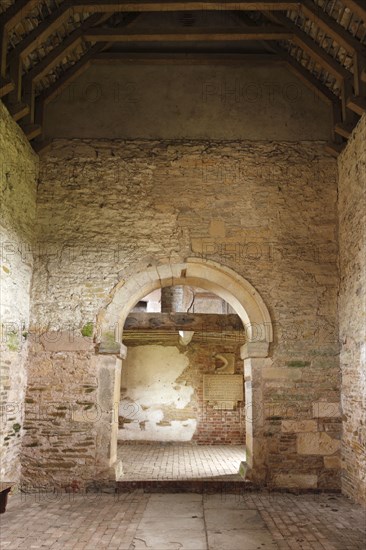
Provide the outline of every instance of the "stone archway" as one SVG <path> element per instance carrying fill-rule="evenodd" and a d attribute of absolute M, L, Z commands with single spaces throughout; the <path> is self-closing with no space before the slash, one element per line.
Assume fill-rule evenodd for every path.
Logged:
<path fill-rule="evenodd" d="M 207 260 L 193 258 L 181 263 L 158 265 L 137 273 L 128 281 L 119 283 L 114 290 L 111 301 L 98 315 L 98 332 L 101 349 L 111 347 L 111 342 L 118 345 L 114 355 L 98 355 L 100 372 L 103 372 L 105 391 L 100 392 L 104 397 L 104 403 L 109 399 L 110 406 L 102 427 L 104 431 L 99 440 L 105 442 L 109 438 L 109 452 L 107 458 L 101 448 L 99 455 L 99 462 L 108 462 L 108 467 L 117 471 L 122 469 L 117 460 L 117 447 L 118 417 L 116 406 L 118 401 L 122 363 L 128 351 L 123 344 L 123 327 L 128 314 L 137 302 L 155 289 L 176 285 L 186 285 L 200 287 L 216 294 L 230 304 L 242 320 L 247 342 L 241 347 L 241 356 L 244 361 L 244 373 L 246 397 L 246 444 L 247 450 L 246 477 L 258 483 L 264 483 L 266 474 L 266 447 L 263 432 L 262 388 L 261 373 L 263 366 L 268 366 L 269 345 L 273 338 L 273 327 L 267 307 L 258 292 L 248 281 L 226 266 Z"/>

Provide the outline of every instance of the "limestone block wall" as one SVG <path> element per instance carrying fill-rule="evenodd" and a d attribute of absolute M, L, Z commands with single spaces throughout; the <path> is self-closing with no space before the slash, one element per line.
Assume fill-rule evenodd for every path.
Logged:
<path fill-rule="evenodd" d="M 218 334 L 218 343 L 193 341 L 186 346 L 180 346 L 177 342 L 169 341 L 163 345 L 158 341 L 147 343 L 142 341 L 137 345 L 128 344 L 127 359 L 123 362 L 121 381 L 121 400 L 119 408 L 120 427 L 118 437 L 120 442 L 127 441 L 193 441 L 199 444 L 224 444 L 245 445 L 245 410 L 243 401 L 238 402 L 231 410 L 222 403 L 211 403 L 203 398 L 203 375 L 207 374 L 220 376 L 220 368 L 224 363 L 220 357 L 222 353 L 229 354 L 229 359 L 232 363 L 232 373 L 243 374 L 243 363 L 240 357 L 240 345 L 221 341 Z"/>
<path fill-rule="evenodd" d="M 215 261 L 232 269 L 248 280 L 259 292 L 269 309 L 274 327 L 274 341 L 262 372 L 261 404 L 265 425 L 264 434 L 268 444 L 265 458 L 267 483 L 278 486 L 339 487 L 340 411 L 340 388 L 337 315 L 337 179 L 336 162 L 324 154 L 321 142 L 233 142 L 78 140 L 56 140 L 41 160 L 41 180 L 38 197 L 38 237 L 40 253 L 36 257 L 32 297 L 32 330 L 65 331 L 81 330 L 87 336 L 99 312 L 111 301 L 116 290 L 148 266 L 181 261 L 192 256 Z M 58 448 L 58 463 L 64 462 L 62 480 L 96 477 L 97 454 L 101 451 L 97 425 L 84 423 L 81 447 L 88 437 L 93 444 L 89 463 L 80 463 L 77 451 L 72 460 L 62 452 L 71 446 L 61 436 L 71 427 L 61 418 L 46 422 L 43 442 L 39 445 L 34 421 L 29 419 L 25 443 L 28 450 L 24 458 L 24 474 L 31 472 L 33 481 L 52 479 L 51 468 L 43 458 L 45 448 Z M 59 378 L 57 384 L 46 383 L 42 392 L 43 401 L 79 403 L 81 386 L 89 386 L 93 357 L 73 350 L 62 356 L 62 376 L 53 368 L 63 348 L 52 350 L 45 350 L 41 358 L 30 355 L 31 364 L 46 362 Z M 29 372 L 28 398 L 38 394 L 39 381 L 32 366 Z M 101 377 L 97 379 L 95 392 L 89 391 L 88 403 L 98 405 Z M 77 387 L 69 382 L 76 371 L 79 378 Z"/>
<path fill-rule="evenodd" d="M 339 241 L 340 275 L 339 320 L 341 349 L 340 360 L 342 371 L 343 442 L 343 471 L 342 484 L 344 492 L 357 500 L 366 502 L 366 117 L 364 114 L 338 161 L 339 177 Z"/>
<path fill-rule="evenodd" d="M 20 458 L 21 438 L 23 433 L 24 399 L 26 380 L 25 364 L 27 351 L 27 336 L 29 324 L 30 287 L 33 267 L 35 214 L 36 206 L 36 183 L 38 175 L 38 159 L 16 123 L 12 119 L 4 105 L 0 101 L 0 177 L 1 185 L 0 208 L 0 368 L 0 396 L 1 400 L 0 437 L 0 480 L 8 480 L 18 482 L 20 478 Z"/>

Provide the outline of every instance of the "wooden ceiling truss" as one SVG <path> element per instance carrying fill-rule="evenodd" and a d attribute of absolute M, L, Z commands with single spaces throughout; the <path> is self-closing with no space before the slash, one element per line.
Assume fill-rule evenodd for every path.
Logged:
<path fill-rule="evenodd" d="M 333 116 L 333 139 L 327 146 L 327 151 L 336 157 L 343 149 L 354 127 L 366 109 L 366 3 L 362 0 L 245 1 L 187 0 L 183 2 L 171 0 L 138 0 L 113 2 L 109 0 L 4 0 L 0 17 L 0 96 L 6 104 L 14 120 L 18 122 L 36 149 L 40 147 L 44 106 L 50 101 L 93 63 L 179 63 L 234 64 L 272 62 L 284 64 L 320 97 L 331 105 Z M 184 23 L 184 16 L 193 18 L 195 12 L 227 12 L 236 24 L 231 28 L 202 28 Z M 134 24 L 141 16 L 155 13 L 176 14 L 183 17 L 182 28 L 150 28 L 143 30 Z M 267 53 L 231 53 L 227 51 L 228 44 L 240 45 L 248 41 L 263 44 Z M 192 44 L 215 46 L 215 54 L 211 51 L 192 53 Z M 175 45 L 188 45 L 187 52 L 174 50 Z M 112 50 L 116 44 L 123 46 L 123 51 Z M 163 51 L 156 52 L 154 46 L 163 45 Z"/>

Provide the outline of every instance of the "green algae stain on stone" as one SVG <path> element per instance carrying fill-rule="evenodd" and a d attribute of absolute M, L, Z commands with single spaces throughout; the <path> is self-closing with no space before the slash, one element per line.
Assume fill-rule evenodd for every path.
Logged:
<path fill-rule="evenodd" d="M 287 366 L 293 368 L 302 368 L 310 366 L 310 362 L 308 361 L 290 361 L 286 363 Z"/>
<path fill-rule="evenodd" d="M 87 337 L 92 337 L 93 333 L 93 324 L 92 322 L 88 322 L 82 327 L 81 332 L 82 336 Z"/>

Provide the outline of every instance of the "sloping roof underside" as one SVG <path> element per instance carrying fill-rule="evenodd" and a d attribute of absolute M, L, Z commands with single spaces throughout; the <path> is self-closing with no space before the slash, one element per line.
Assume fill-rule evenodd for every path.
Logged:
<path fill-rule="evenodd" d="M 1 73 L 1 92 L 15 119 L 32 126 L 32 132 L 27 132 L 30 139 L 39 135 L 34 127 L 39 112 L 47 100 L 56 92 L 58 84 L 62 85 L 98 55 L 158 54 L 221 55 L 266 55 L 284 60 L 304 80 L 312 87 L 317 87 L 321 95 L 333 103 L 336 127 L 343 127 L 340 132 L 335 132 L 335 153 L 340 150 L 350 131 L 364 111 L 366 100 L 366 0 L 307 0 L 296 2 L 267 2 L 191 1 L 181 2 L 170 0 L 163 2 L 137 0 L 114 2 L 107 0 L 0 0 L 0 29 L 2 40 Z"/>

